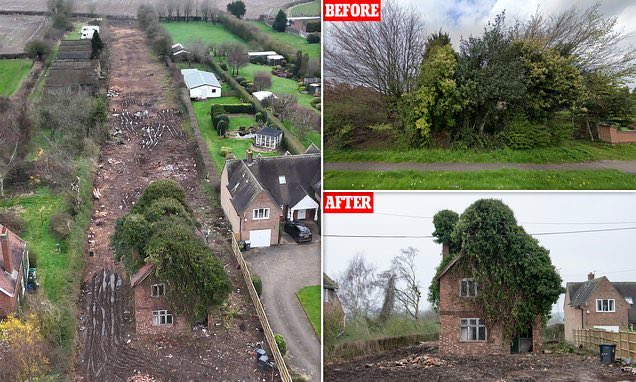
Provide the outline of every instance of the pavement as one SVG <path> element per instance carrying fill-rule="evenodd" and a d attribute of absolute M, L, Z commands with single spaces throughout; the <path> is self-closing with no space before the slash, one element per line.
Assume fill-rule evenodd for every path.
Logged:
<path fill-rule="evenodd" d="M 599 160 L 586 162 L 541 164 L 525 163 L 467 163 L 445 162 L 424 163 L 410 162 L 324 162 L 324 171 L 372 171 L 383 172 L 404 170 L 425 171 L 439 171 L 466 172 L 505 169 L 532 170 L 575 170 L 612 169 L 631 174 L 636 174 L 636 161 L 610 160 Z"/>
<path fill-rule="evenodd" d="M 269 321 L 274 333 L 279 333 L 283 335 L 289 348 L 286 358 L 290 367 L 296 372 L 310 377 L 310 381 L 321 381 L 321 349 L 320 342 L 297 298 L 296 293 L 302 287 L 321 284 L 320 238 L 315 227 L 310 227 L 313 234 L 313 242 L 305 244 L 296 244 L 286 233 L 282 233 L 282 245 L 265 248 L 254 248 L 244 253 L 245 259 L 248 263 L 252 272 L 260 276 L 263 282 L 263 289 L 261 298 Z"/>

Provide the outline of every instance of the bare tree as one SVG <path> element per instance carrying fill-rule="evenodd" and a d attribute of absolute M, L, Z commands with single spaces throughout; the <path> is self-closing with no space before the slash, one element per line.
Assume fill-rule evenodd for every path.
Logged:
<path fill-rule="evenodd" d="M 174 0 L 168 0 L 166 3 L 166 7 L 167 15 L 168 19 L 172 20 L 173 15 L 175 11 L 175 6 L 177 6 Z"/>
<path fill-rule="evenodd" d="M 539 10 L 526 22 L 522 24 L 517 33 L 517 38 L 540 40 L 545 41 L 546 46 L 556 47 L 565 55 L 571 55 L 575 57 L 577 65 L 585 72 L 600 71 L 604 74 L 619 80 L 623 80 L 636 75 L 636 47 L 626 43 L 629 35 L 618 29 L 618 17 L 604 17 L 600 10 L 601 3 L 599 2 L 586 9 L 573 7 L 555 16 L 546 18 Z"/>
<path fill-rule="evenodd" d="M 422 297 L 422 288 L 417 277 L 415 260 L 418 254 L 418 250 L 412 247 L 406 249 L 402 249 L 401 254 L 392 260 L 391 272 L 395 275 L 397 282 L 395 289 L 395 297 L 405 310 L 407 314 L 415 319 L 419 319 Z"/>
<path fill-rule="evenodd" d="M 88 2 L 88 9 L 91 16 L 91 17 L 95 17 L 96 13 L 97 4 L 96 0 L 92 0 Z"/>
<path fill-rule="evenodd" d="M 246 49 L 242 46 L 237 44 L 233 44 L 228 47 L 226 51 L 228 63 L 232 68 L 232 75 L 239 75 L 239 68 L 246 66 L 249 62 L 249 58 Z"/>
<path fill-rule="evenodd" d="M 188 21 L 192 13 L 193 7 L 193 0 L 184 0 L 183 3 L 183 11 L 186 23 Z"/>
<path fill-rule="evenodd" d="M 202 39 L 197 39 L 187 44 L 187 49 L 191 54 L 192 57 L 195 62 L 206 63 L 209 58 L 210 45 L 201 40 Z"/>
<path fill-rule="evenodd" d="M 15 163 L 17 158 L 18 149 L 20 142 L 20 135 L 16 125 L 11 121 L 3 121 L 2 126 L 0 126 L 0 197 L 5 197 L 4 188 L 4 183 L 5 179 L 12 167 Z"/>
<path fill-rule="evenodd" d="M 271 73 L 263 71 L 259 71 L 254 74 L 254 77 L 253 84 L 256 91 L 261 91 L 272 87 L 272 77 Z"/>
<path fill-rule="evenodd" d="M 390 1 L 382 6 L 382 21 L 370 23 L 333 23 L 329 28 L 328 35 L 325 39 L 325 61 L 327 74 L 340 81 L 372 88 L 396 101 L 401 95 L 414 87 L 424 51 L 426 38 L 424 24 L 418 13 L 410 9 L 405 9 Z"/>
<path fill-rule="evenodd" d="M 207 22 L 208 22 L 210 7 L 210 2 L 207 0 L 202 0 L 198 3 L 201 20 Z"/>
<path fill-rule="evenodd" d="M 301 142 L 304 141 L 307 131 L 312 129 L 318 131 L 320 130 L 320 115 L 314 110 L 299 106 L 296 106 L 293 111 L 290 117 L 290 120 L 294 126 L 298 129 L 299 133 L 298 136 Z"/>
<path fill-rule="evenodd" d="M 272 99 L 269 106 L 270 106 L 275 116 L 281 119 L 288 119 L 290 115 L 296 107 L 297 103 L 297 98 L 295 95 L 290 94 L 275 98 Z"/>
<path fill-rule="evenodd" d="M 338 278 L 339 290 L 339 297 L 345 311 L 350 315 L 354 317 L 368 317 L 375 309 L 375 291 L 376 282 L 375 277 L 376 267 L 372 264 L 368 264 L 363 256 L 357 254 L 350 262 L 344 273 Z"/>

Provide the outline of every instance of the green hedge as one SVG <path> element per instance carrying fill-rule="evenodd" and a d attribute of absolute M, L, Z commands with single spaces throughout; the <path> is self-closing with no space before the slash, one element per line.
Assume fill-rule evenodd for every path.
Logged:
<path fill-rule="evenodd" d="M 251 103 L 240 103 L 238 104 L 219 104 L 217 106 L 222 106 L 225 113 L 236 113 L 255 114 L 255 106 Z M 211 112 L 214 116 L 214 108 L 216 105 L 211 105 Z"/>

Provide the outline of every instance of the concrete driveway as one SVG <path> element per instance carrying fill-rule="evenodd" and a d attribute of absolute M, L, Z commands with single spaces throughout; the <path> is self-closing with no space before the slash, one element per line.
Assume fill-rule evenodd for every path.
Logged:
<path fill-rule="evenodd" d="M 258 274 L 263 282 L 263 290 L 261 298 L 265 308 L 269 322 L 274 332 L 282 334 L 286 340 L 288 351 L 286 358 L 289 364 L 296 372 L 307 375 L 313 381 L 321 381 L 320 353 L 320 342 L 313 329 L 298 300 L 296 293 L 302 287 L 321 284 L 320 238 L 312 226 L 313 242 L 306 244 L 296 244 L 287 234 L 283 233 L 284 244 L 275 247 L 251 249 L 244 254 L 252 272 Z"/>

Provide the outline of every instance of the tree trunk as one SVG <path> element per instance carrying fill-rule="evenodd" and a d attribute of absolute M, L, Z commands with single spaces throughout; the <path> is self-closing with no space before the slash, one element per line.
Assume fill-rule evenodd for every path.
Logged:
<path fill-rule="evenodd" d="M 0 177 L 0 197 L 4 198 L 5 194 L 4 193 L 4 176 L 2 177 Z"/>
<path fill-rule="evenodd" d="M 586 124 L 588 132 L 590 136 L 592 142 L 596 141 L 595 140 L 591 130 L 589 120 L 586 120 Z"/>

